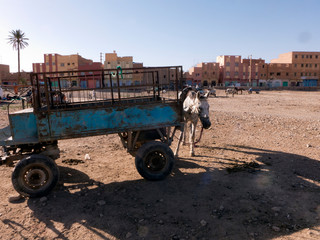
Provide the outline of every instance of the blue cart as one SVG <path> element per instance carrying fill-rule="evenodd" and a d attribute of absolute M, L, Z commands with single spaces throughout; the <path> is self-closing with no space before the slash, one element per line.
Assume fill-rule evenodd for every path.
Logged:
<path fill-rule="evenodd" d="M 118 133 L 123 145 L 131 155 L 135 156 L 135 165 L 141 176 L 149 180 L 162 180 L 171 173 L 174 162 L 174 156 L 170 147 L 176 130 L 181 128 L 182 120 L 182 104 L 178 97 L 178 92 L 182 85 L 182 66 L 166 67 L 112 69 L 40 73 L 30 73 L 32 88 L 32 108 L 28 108 L 9 114 L 9 126 L 0 130 L 0 144 L 3 148 L 4 153 L 1 159 L 1 164 L 16 164 L 12 176 L 12 182 L 16 191 L 27 197 L 39 197 L 48 194 L 55 186 L 59 178 L 59 170 L 54 160 L 59 158 L 58 140 Z"/>

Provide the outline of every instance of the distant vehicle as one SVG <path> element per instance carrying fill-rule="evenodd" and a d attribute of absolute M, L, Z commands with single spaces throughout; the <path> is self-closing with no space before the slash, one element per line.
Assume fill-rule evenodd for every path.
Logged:
<path fill-rule="evenodd" d="M 212 89 L 209 89 L 209 93 L 210 91 L 209 95 L 214 95 L 212 96 L 216 97 L 216 91 L 213 87 Z"/>
<path fill-rule="evenodd" d="M 254 89 L 250 88 L 249 90 L 248 88 L 248 94 L 252 94 L 252 92 L 256 92 L 256 94 L 259 94 L 260 93 L 260 89 Z"/>

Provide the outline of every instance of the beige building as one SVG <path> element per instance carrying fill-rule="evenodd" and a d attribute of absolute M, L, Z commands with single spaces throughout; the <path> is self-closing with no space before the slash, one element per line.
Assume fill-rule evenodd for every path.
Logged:
<path fill-rule="evenodd" d="M 106 53 L 105 56 L 104 69 L 117 69 L 120 65 L 121 69 L 123 69 L 127 68 L 132 69 L 133 67 L 133 57 L 131 56 L 119 57 L 116 52 L 115 50 L 113 53 Z M 122 77 L 120 77 L 119 82 L 120 86 L 131 85 L 133 84 L 133 79 L 132 70 L 127 71 L 123 70 L 125 71 L 122 71 Z M 117 85 L 117 79 L 114 73 L 113 85 Z"/>
<path fill-rule="evenodd" d="M 306 52 L 294 51 L 289 53 L 280 54 L 278 58 L 271 60 L 271 64 L 289 64 L 290 71 L 288 71 L 288 76 L 291 82 L 290 85 L 297 85 L 299 84 L 305 86 L 315 86 L 319 85 L 320 65 L 320 52 Z"/>
<path fill-rule="evenodd" d="M 1 64 L 0 65 L 0 84 L 3 78 L 4 79 L 8 76 L 10 72 L 9 65 Z"/>
<path fill-rule="evenodd" d="M 219 80 L 219 63 L 213 62 L 203 62 L 196 65 L 201 68 L 201 76 L 202 74 L 201 85 L 204 86 L 215 86 L 218 84 Z"/>

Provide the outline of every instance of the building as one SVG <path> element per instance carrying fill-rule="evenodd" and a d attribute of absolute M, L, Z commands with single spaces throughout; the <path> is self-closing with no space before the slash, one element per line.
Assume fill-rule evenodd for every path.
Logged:
<path fill-rule="evenodd" d="M 195 67 L 191 67 L 188 72 L 185 73 L 186 84 L 188 85 L 197 86 L 195 85 L 201 86 L 202 80 L 202 69 L 201 67 L 196 65 Z"/>
<path fill-rule="evenodd" d="M 314 86 L 320 86 L 319 80 L 320 70 L 320 52 L 308 52 L 294 51 L 289 53 L 280 54 L 278 58 L 271 60 L 271 64 L 291 64 L 291 70 L 288 74 L 290 77 L 290 85 Z"/>
<path fill-rule="evenodd" d="M 10 73 L 10 70 L 9 65 L 1 64 L 0 65 L 0 84 L 2 85 L 11 86 L 24 85 L 22 86 L 29 85 L 30 85 L 30 77 L 28 72 L 23 72 L 25 71 L 20 72 L 20 81 L 18 81 L 18 73 Z"/>
<path fill-rule="evenodd" d="M 0 83 L 4 84 L 3 83 L 2 81 L 9 75 L 10 71 L 9 65 L 1 64 L 0 65 Z"/>
<path fill-rule="evenodd" d="M 196 66 L 201 68 L 201 74 L 202 78 L 201 81 L 201 85 L 205 87 L 210 86 L 216 86 L 219 82 L 220 70 L 219 63 L 213 62 L 203 62 L 199 64 Z"/>
<path fill-rule="evenodd" d="M 102 69 L 102 64 L 98 62 L 93 62 L 92 60 L 84 58 L 78 54 L 67 55 L 53 54 L 44 54 L 44 63 L 33 63 L 33 72 L 39 73 L 62 72 L 57 75 L 59 76 L 47 75 L 53 77 L 59 77 L 61 80 L 61 87 L 69 87 L 71 86 L 85 88 L 89 87 L 100 86 L 100 85 L 95 78 L 85 78 L 85 71 L 98 71 Z M 68 71 L 77 71 L 79 70 L 84 71 L 79 74 L 81 76 L 73 75 L 74 73 Z M 57 80 L 53 84 L 54 86 L 58 86 Z"/>
<path fill-rule="evenodd" d="M 220 66 L 220 76 L 219 83 L 225 86 L 235 85 L 248 86 L 257 86 L 259 82 L 260 72 L 262 67 L 265 63 L 265 60 L 261 59 L 254 59 L 250 58 L 246 59 L 242 59 L 240 55 L 223 55 L 217 57 L 217 61 Z"/>
<path fill-rule="evenodd" d="M 119 57 L 118 56 L 115 50 L 113 53 L 106 53 L 105 56 L 104 69 L 117 69 L 120 65 L 121 69 L 128 68 L 132 69 L 133 67 L 133 56 Z M 119 80 L 119 85 L 122 86 L 128 85 L 132 85 L 133 79 L 132 70 L 128 71 L 122 71 L 122 75 L 120 79 Z M 117 81 L 117 77 L 115 73 L 113 76 L 113 85 L 116 86 L 118 85 Z"/>

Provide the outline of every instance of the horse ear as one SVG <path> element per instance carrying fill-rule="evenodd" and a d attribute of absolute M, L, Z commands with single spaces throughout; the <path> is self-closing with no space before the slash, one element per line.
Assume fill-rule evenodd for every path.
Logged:
<path fill-rule="evenodd" d="M 208 97 L 210 93 L 211 92 L 207 91 L 204 96 L 205 98 L 209 98 Z"/>
<path fill-rule="evenodd" d="M 197 98 L 201 99 L 200 98 L 201 95 L 199 90 L 197 93 Z"/>

